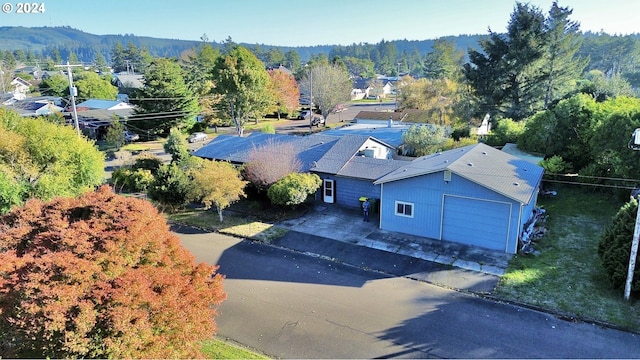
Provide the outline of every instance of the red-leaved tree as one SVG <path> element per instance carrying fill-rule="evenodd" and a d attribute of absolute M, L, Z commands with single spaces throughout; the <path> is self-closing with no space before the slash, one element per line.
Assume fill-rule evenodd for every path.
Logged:
<path fill-rule="evenodd" d="M 148 201 L 117 195 L 106 186 L 77 198 L 58 198 L 48 202 L 32 200 L 0 218 L 0 354 L 7 357 L 66 358 L 70 357 L 105 358 L 200 358 L 200 342 L 213 336 L 216 330 L 214 319 L 216 306 L 224 300 L 223 279 L 213 266 L 195 263 L 194 257 L 180 245 L 177 237 L 170 232 L 165 220 Z"/>
<path fill-rule="evenodd" d="M 271 80 L 271 89 L 273 93 L 275 101 L 275 112 L 280 120 L 280 112 L 291 114 L 296 110 L 299 105 L 299 100 L 300 92 L 294 76 L 280 69 L 267 70 Z"/>

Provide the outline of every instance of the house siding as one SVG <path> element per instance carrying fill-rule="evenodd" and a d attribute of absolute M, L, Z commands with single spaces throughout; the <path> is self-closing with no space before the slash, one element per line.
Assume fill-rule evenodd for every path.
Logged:
<path fill-rule="evenodd" d="M 359 198 L 364 196 L 369 198 L 376 199 L 380 199 L 380 185 L 374 185 L 372 181 L 324 174 L 319 174 L 322 180 L 329 179 L 334 180 L 335 192 L 335 203 L 346 207 L 359 208 L 360 204 Z M 316 198 L 317 199 L 322 200 L 322 189 L 320 189 Z"/>
<path fill-rule="evenodd" d="M 400 232 L 436 239 L 443 240 L 443 233 L 452 233 L 443 230 L 446 196 L 467 199 L 473 204 L 474 212 L 481 214 L 485 211 L 495 212 L 498 207 L 508 218 L 499 226 L 503 226 L 507 238 L 500 248 L 506 252 L 513 253 L 517 252 L 517 241 L 522 225 L 522 218 L 529 218 L 534 205 L 523 206 L 518 202 L 459 176 L 451 173 L 451 180 L 447 182 L 444 178 L 444 171 L 386 183 L 382 186 L 381 218 L 380 227 L 385 230 Z M 488 221 L 484 223 L 478 223 L 472 228 L 466 228 L 456 229 L 455 233 L 457 237 L 461 237 L 463 232 L 468 232 L 469 244 L 483 246 L 474 242 L 475 234 L 482 232 L 495 232 L 496 223 Z M 413 204 L 413 217 L 399 216 L 395 214 L 396 200 Z M 487 243 L 485 247 L 496 249 L 496 245 Z"/>

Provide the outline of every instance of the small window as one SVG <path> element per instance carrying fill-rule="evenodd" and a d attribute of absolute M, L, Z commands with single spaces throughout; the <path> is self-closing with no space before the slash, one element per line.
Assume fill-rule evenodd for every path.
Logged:
<path fill-rule="evenodd" d="M 409 217 L 413 218 L 413 204 L 411 203 L 396 201 L 396 208 L 395 215 Z"/>

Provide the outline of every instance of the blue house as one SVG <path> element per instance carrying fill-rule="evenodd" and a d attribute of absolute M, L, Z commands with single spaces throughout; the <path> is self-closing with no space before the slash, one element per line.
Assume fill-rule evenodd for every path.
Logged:
<path fill-rule="evenodd" d="M 309 136 L 295 136 L 280 134 L 270 134 L 255 132 L 245 137 L 241 137 L 233 135 L 220 135 L 216 137 L 204 146 L 193 153 L 193 155 L 210 160 L 227 161 L 239 165 L 246 163 L 250 158 L 252 152 L 258 149 L 261 151 L 277 151 L 277 147 L 264 146 L 271 143 L 276 145 L 281 144 L 291 144 L 293 147 L 302 165 L 301 172 L 308 172 L 311 167 L 339 140 L 339 137 L 316 134 Z M 278 158 L 277 152 L 272 158 Z"/>
<path fill-rule="evenodd" d="M 387 230 L 406 233 L 441 240 L 462 243 L 516 254 L 518 247 L 518 240 L 524 226 L 532 217 L 544 168 L 481 143 L 418 158 L 376 180 L 374 184 L 381 186 L 380 228 Z"/>
<path fill-rule="evenodd" d="M 349 207 L 360 207 L 360 197 L 376 199 L 380 198 L 380 185 L 374 184 L 375 180 L 407 163 L 406 161 L 395 160 L 392 158 L 395 151 L 393 147 L 376 138 L 363 135 L 343 135 L 309 170 L 319 175 L 323 182 L 321 200 L 326 203 L 334 203 Z"/>
<path fill-rule="evenodd" d="M 251 152 L 270 142 L 293 144 L 298 157 L 303 164 L 301 171 L 316 173 L 322 180 L 322 187 L 315 198 L 329 204 L 358 208 L 361 196 L 379 200 L 380 229 L 411 234 L 434 239 L 462 243 L 512 253 L 517 253 L 519 237 L 526 223 L 532 218 L 544 169 L 532 162 L 480 143 L 418 158 L 410 161 L 394 159 L 395 148 L 381 140 L 365 135 L 328 136 L 319 134 L 300 136 L 254 133 L 247 137 L 219 136 L 195 152 L 195 156 L 241 164 L 248 161 Z M 279 151 L 272 146 L 270 151 Z"/>

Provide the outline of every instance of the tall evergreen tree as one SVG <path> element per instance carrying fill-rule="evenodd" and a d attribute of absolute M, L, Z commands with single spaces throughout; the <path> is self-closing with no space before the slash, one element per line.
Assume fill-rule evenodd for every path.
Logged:
<path fill-rule="evenodd" d="M 145 86 L 136 92 L 135 96 L 131 99 L 131 103 L 136 105 L 136 115 L 129 121 L 135 121 L 134 126 L 146 130 L 153 135 L 167 135 L 172 127 L 176 127 L 180 129 L 189 129 L 195 122 L 195 116 L 200 112 L 197 99 L 193 92 L 187 85 L 184 80 L 181 68 L 174 60 L 161 58 L 154 60 L 145 73 Z"/>
<path fill-rule="evenodd" d="M 427 78 L 434 79 L 447 79 L 454 80 L 459 77 L 460 72 L 462 68 L 464 54 L 461 50 L 457 49 L 454 43 L 443 38 L 440 38 L 435 41 L 433 45 L 433 51 L 425 55 L 424 60 L 424 73 Z"/>
<path fill-rule="evenodd" d="M 536 7 L 529 4 L 517 3 L 508 25 L 506 37 L 490 32 L 490 38 L 480 43 L 483 52 L 470 50 L 469 55 L 471 64 L 465 64 L 465 75 L 475 89 L 477 95 L 481 98 L 484 109 L 488 112 L 518 120 L 522 119 L 532 114 L 541 107 L 541 102 L 543 91 L 541 84 L 542 77 L 539 62 L 545 53 L 547 42 L 547 37 L 544 26 L 545 18 L 541 11 Z"/>
<path fill-rule="evenodd" d="M 576 82 L 584 70 L 588 63 L 588 59 L 583 59 L 575 56 L 582 45 L 583 39 L 579 32 L 579 23 L 569 20 L 572 10 L 567 7 L 559 7 L 557 2 L 553 2 L 545 23 L 546 31 L 548 35 L 548 45 L 542 68 L 545 79 L 544 109 L 548 109 L 551 103 L 558 100 L 575 88 Z"/>
<path fill-rule="evenodd" d="M 127 68 L 125 60 L 126 55 L 125 50 L 121 43 L 118 40 L 114 45 L 111 51 L 111 65 L 115 74 L 120 72 L 127 71 Z"/>

